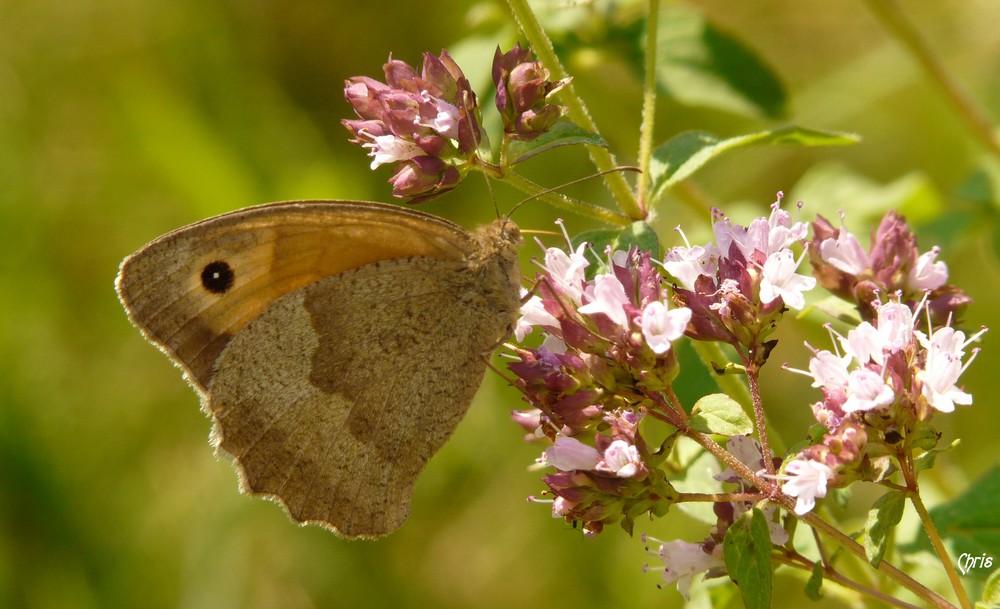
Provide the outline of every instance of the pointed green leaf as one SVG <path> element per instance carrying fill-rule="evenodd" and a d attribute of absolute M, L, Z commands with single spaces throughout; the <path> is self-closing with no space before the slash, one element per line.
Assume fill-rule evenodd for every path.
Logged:
<path fill-rule="evenodd" d="M 905 507 L 905 496 L 903 492 L 894 490 L 885 494 L 876 500 L 869 512 L 865 528 L 865 537 L 864 544 L 866 557 L 873 567 L 878 567 L 885 553 L 889 534 L 900 521 Z"/>
<path fill-rule="evenodd" d="M 751 49 L 730 34 L 715 27 L 699 11 L 673 4 L 663 8 L 658 25 L 656 79 L 659 86 L 666 94 L 684 104 L 714 108 L 753 117 L 779 118 L 784 112 L 788 101 L 783 85 L 773 70 Z"/>
<path fill-rule="evenodd" d="M 949 543 L 957 566 L 961 564 L 964 554 L 967 566 L 964 576 L 983 580 L 989 573 L 988 569 L 1000 562 L 1000 511 L 997 507 L 997 499 L 1000 495 L 1000 466 L 996 466 L 971 484 L 963 494 L 949 502 L 938 505 L 928 511 L 942 539 Z M 916 541 L 903 548 L 908 551 L 926 550 L 933 551 L 923 527 L 919 527 Z M 982 556 L 992 558 L 991 565 L 976 565 L 971 563 L 971 559 Z"/>
<path fill-rule="evenodd" d="M 820 561 L 816 561 L 813 566 L 812 573 L 806 584 L 805 593 L 808 598 L 814 601 L 820 600 L 823 596 L 821 592 L 821 588 L 823 581 L 823 565 Z"/>
<path fill-rule="evenodd" d="M 849 145 L 859 142 L 858 136 L 846 133 L 822 131 L 792 126 L 724 139 L 710 133 L 698 131 L 688 131 L 675 136 L 654 150 L 650 168 L 651 191 L 655 198 L 677 183 L 687 178 L 711 160 L 727 152 L 744 148 L 783 144 L 811 146 Z"/>
<path fill-rule="evenodd" d="M 746 609 L 766 609 L 770 607 L 772 588 L 771 543 L 768 524 L 762 511 L 757 508 L 743 515 L 733 523 L 727 531 L 724 539 L 723 556 L 730 577 L 739 588 Z"/>
<path fill-rule="evenodd" d="M 690 427 L 698 431 L 726 436 L 745 435 L 753 433 L 753 423 L 744 411 L 740 404 L 726 394 L 717 393 L 703 397 L 694 405 L 689 423 Z"/>
<path fill-rule="evenodd" d="M 507 152 L 510 165 L 517 164 L 545 151 L 561 146 L 584 144 L 603 147 L 607 146 L 606 141 L 598 135 L 585 129 L 566 119 L 562 119 L 549 130 L 533 140 L 511 140 Z"/>

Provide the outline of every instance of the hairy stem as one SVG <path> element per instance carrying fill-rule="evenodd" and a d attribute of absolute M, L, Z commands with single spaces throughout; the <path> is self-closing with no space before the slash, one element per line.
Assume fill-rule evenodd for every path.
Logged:
<path fill-rule="evenodd" d="M 548 38 L 526 0 L 506 0 L 519 27 L 543 65 L 549 70 L 554 80 L 560 80 L 568 77 L 567 73 L 556 55 L 550 39 Z M 620 173 L 612 172 L 604 174 L 605 183 L 623 213 L 631 219 L 645 219 L 645 212 L 639 205 L 628 183 Z M 571 81 L 559 94 L 567 107 L 569 118 L 581 127 L 597 134 L 598 130 L 583 101 L 576 92 Z M 601 171 L 609 171 L 618 165 L 609 151 L 600 147 L 588 146 L 587 149 L 596 168 Z"/>
<path fill-rule="evenodd" d="M 759 388 L 759 374 L 758 367 L 754 364 L 748 364 L 747 369 L 747 376 L 752 400 L 755 419 L 755 425 L 761 445 L 766 470 L 769 475 L 775 475 L 775 470 L 773 458 L 774 454 L 771 449 L 767 427 L 765 414 Z"/>
<path fill-rule="evenodd" d="M 722 502 L 753 501 L 759 501 L 765 497 L 759 493 L 679 493 L 675 500 L 676 503 L 687 502 L 711 502 L 715 503 Z"/>
<path fill-rule="evenodd" d="M 889 577 L 938 609 L 955 609 L 955 606 L 940 595 L 920 583 L 885 560 L 881 560 L 877 568 L 878 571 Z M 805 522 L 832 539 L 852 554 L 867 562 L 865 551 L 863 546 L 835 527 L 811 512 L 799 517 Z"/>
<path fill-rule="evenodd" d="M 744 464 L 718 444 L 708 435 L 692 429 L 684 423 L 671 422 L 683 433 L 694 440 L 745 479 L 752 483 L 773 501 L 790 512 L 794 512 L 795 499 L 781 492 L 776 483 L 765 479 L 753 472 Z M 957 609 L 950 602 L 897 568 L 886 560 L 882 560 L 878 565 L 877 570 L 898 583 L 938 609 Z M 807 513 L 799 518 L 840 545 L 848 552 L 867 562 L 864 548 L 856 541 L 814 513 Z"/>
<path fill-rule="evenodd" d="M 756 418 L 752 396 L 746 384 L 737 375 L 716 373 L 713 364 L 721 366 L 730 361 L 718 343 L 713 341 L 697 341 L 691 340 L 691 344 L 706 368 L 712 375 L 716 383 L 721 390 L 739 403 L 747 415 Z M 783 457 L 786 450 L 785 445 L 764 412 L 764 427 L 767 431 L 771 448 Z"/>
<path fill-rule="evenodd" d="M 920 496 L 916 476 L 911 466 L 912 461 L 907 460 L 901 468 L 908 485 L 908 490 L 907 494 L 916 510 L 926 532 L 945 571 L 963 609 L 971 609 L 972 605 L 967 593 L 964 588 L 952 560 L 945 547 L 941 537 Z"/>
<path fill-rule="evenodd" d="M 616 211 L 602 207 L 553 191 L 527 179 L 513 171 L 500 173 L 484 168 L 485 172 L 495 178 L 504 180 L 519 190 L 529 195 L 534 196 L 556 207 L 615 226 L 624 226 L 629 223 L 629 219 Z"/>
<path fill-rule="evenodd" d="M 648 191 L 650 180 L 649 172 L 653 143 L 655 120 L 657 91 L 656 70 L 658 25 L 660 0 L 648 0 L 647 30 L 646 35 L 644 89 L 642 119 L 640 130 L 639 152 L 638 156 L 641 172 L 637 179 L 637 194 L 638 204 L 644 215 L 650 204 Z"/>
<path fill-rule="evenodd" d="M 891 596 L 874 588 L 866 586 L 849 578 L 830 566 L 823 564 L 823 575 L 825 580 L 832 581 L 840 585 L 880 600 L 886 603 L 905 609 L 921 609 L 916 606 Z M 811 572 L 815 563 L 802 555 L 789 552 L 787 556 L 778 554 L 773 557 L 776 561 L 789 566 Z"/>

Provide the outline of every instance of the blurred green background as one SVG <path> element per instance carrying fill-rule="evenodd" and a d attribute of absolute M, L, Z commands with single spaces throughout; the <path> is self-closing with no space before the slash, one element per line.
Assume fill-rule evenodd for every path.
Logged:
<path fill-rule="evenodd" d="M 347 142 L 339 120 L 350 113 L 341 93 L 343 79 L 358 74 L 378 75 L 388 54 L 418 64 L 421 51 L 452 47 L 487 107 L 491 49 L 515 40 L 505 6 L 499 3 L 180 0 L 1 0 L 0 16 L 0 607 L 62 608 L 561 607 L 682 606 L 675 589 L 657 589 L 658 576 L 640 572 L 647 559 L 641 542 L 611 530 L 590 541 L 524 498 L 541 490 L 538 473 L 524 469 L 537 455 L 506 415 L 521 402 L 496 376 L 489 376 L 465 423 L 421 478 L 408 525 L 380 542 L 345 542 L 318 528 L 297 528 L 276 505 L 238 495 L 235 473 L 207 445 L 209 422 L 175 369 L 130 326 L 112 291 L 119 260 L 152 238 L 192 221 L 255 203 L 296 198 L 389 199 L 388 169 L 371 172 L 361 150 Z M 781 121 L 695 107 L 663 99 L 657 139 L 694 127 L 729 136 L 791 121 L 805 126 L 857 132 L 865 141 L 848 149 L 767 149 L 734 156 L 708 167 L 696 180 L 702 196 L 739 213 L 764 211 L 778 189 L 807 202 L 806 216 L 849 208 L 854 227 L 889 203 L 901 203 L 919 229 L 924 250 L 939 243 L 954 279 L 975 298 L 966 326 L 997 325 L 996 202 L 985 179 L 969 181 L 984 164 L 984 153 L 861 2 L 812 3 L 778 0 L 743 3 L 713 0 L 690 3 L 759 52 L 785 82 L 791 103 Z M 627 63 L 604 51 L 603 4 L 549 2 L 541 12 L 546 21 L 572 29 L 566 63 L 621 162 L 634 162 L 640 103 L 638 79 Z M 991 0 L 902 3 L 942 58 L 995 120 L 1000 116 L 1000 3 Z M 963 378 L 977 403 L 939 420 L 947 438 L 964 438 L 927 478 L 931 504 L 960 491 L 1000 459 L 995 370 L 1000 363 L 987 334 L 984 352 Z M 787 438 L 800 435 L 808 423 L 809 383 L 773 368 L 768 378 L 768 402 L 794 405 L 778 418 Z M 491 195 L 477 178 L 458 191 L 425 207 L 469 226 L 494 217 Z M 549 186 L 589 173 L 584 152 L 569 149 L 527 164 L 525 173 Z M 664 539 L 700 540 L 705 528 L 677 512 L 657 523 L 636 525 Z M 780 575 L 776 608 L 804 603 L 796 576 Z M 803 364 L 802 334 L 785 332 L 777 360 Z M 537 204 L 517 218 L 523 227 L 547 228 L 555 214 Z M 659 214 L 667 229 L 692 214 L 667 206 Z M 520 197 L 494 184 L 495 199 L 502 210 Z M 597 184 L 575 191 L 595 202 L 607 202 Z M 846 514 L 858 527 L 867 503 Z M 819 606 L 845 607 L 832 591 Z"/>

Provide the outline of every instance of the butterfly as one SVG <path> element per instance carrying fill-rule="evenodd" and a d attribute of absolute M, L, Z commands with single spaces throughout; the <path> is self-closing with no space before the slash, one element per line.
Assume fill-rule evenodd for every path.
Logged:
<path fill-rule="evenodd" d="M 520 310 L 519 228 L 506 218 L 470 231 L 437 216 L 389 204 L 347 201 L 291 201 L 255 206 L 200 221 L 159 237 L 122 261 L 115 289 L 132 323 L 182 370 L 213 420 L 212 445 L 232 458 L 244 491 L 278 500 L 295 521 L 321 525 L 347 538 L 375 538 L 396 530 L 406 520 L 417 476 L 463 418 L 487 368 L 486 355 L 511 331 Z"/>

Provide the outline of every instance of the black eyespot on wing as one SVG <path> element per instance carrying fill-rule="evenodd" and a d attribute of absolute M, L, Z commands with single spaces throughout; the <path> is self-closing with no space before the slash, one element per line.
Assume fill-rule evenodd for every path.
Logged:
<path fill-rule="evenodd" d="M 232 288 L 235 278 L 235 274 L 231 266 L 226 261 L 213 261 L 205 266 L 201 274 L 201 281 L 204 288 L 210 292 L 217 294 L 224 294 Z"/>

